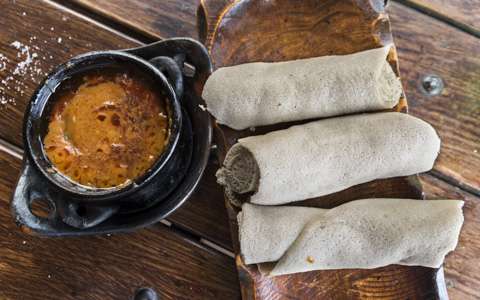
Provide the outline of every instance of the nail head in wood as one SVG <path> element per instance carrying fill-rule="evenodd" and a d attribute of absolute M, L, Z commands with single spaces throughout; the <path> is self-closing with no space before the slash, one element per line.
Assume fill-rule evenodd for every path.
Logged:
<path fill-rule="evenodd" d="M 135 293 L 133 300 L 159 300 L 159 298 L 156 292 L 151 288 L 139 288 Z"/>
<path fill-rule="evenodd" d="M 429 74 L 429 75 L 424 76 L 421 81 L 420 88 L 422 92 L 426 95 L 431 96 L 439 95 L 443 91 L 444 85 L 443 80 L 438 76 L 433 74 Z"/>

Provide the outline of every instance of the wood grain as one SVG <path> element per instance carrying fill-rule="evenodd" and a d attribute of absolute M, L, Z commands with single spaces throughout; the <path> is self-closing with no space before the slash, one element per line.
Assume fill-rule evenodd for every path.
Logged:
<path fill-rule="evenodd" d="M 139 0 L 109 0 L 105 1 L 87 0 L 68 0 L 72 2 L 95 11 L 99 14 L 121 24 L 135 29 L 147 36 L 153 38 L 167 38 L 171 37 L 184 36 L 196 38 L 197 34 L 195 27 L 195 19 L 194 17 L 199 1 L 195 0 L 180 1 L 176 0 L 149 1 Z"/>
<path fill-rule="evenodd" d="M 30 96 L 45 74 L 58 64 L 64 62 L 73 56 L 89 51 L 107 49 L 119 49 L 137 46 L 137 43 L 111 31 L 105 29 L 65 11 L 54 7 L 46 2 L 21 0 L 14 1 L 0 0 L 0 47 L 0 52 L 9 60 L 4 70 L 0 70 L 0 98 L 14 99 L 14 103 L 0 104 L 0 137 L 16 145 L 22 146 L 22 135 L 23 113 Z M 216 185 L 213 175 L 217 167 L 214 162 L 207 167 L 206 174 L 197 190 L 183 207 L 170 216 L 169 220 L 177 225 L 227 248 L 231 248 L 231 242 L 227 218 L 223 202 L 222 192 Z M 23 75 L 13 74 L 17 65 L 26 59 L 25 55 L 17 56 L 20 51 L 14 48 L 11 44 L 16 41 L 29 46 L 30 55 L 36 52 L 37 57 Z M 37 75 L 39 68 L 41 72 Z"/>
<path fill-rule="evenodd" d="M 10 196 L 20 167 L 20 161 L 0 150 L 0 281 L 3 285 L 0 289 L 0 299 L 130 299 L 136 289 L 142 287 L 153 287 L 165 299 L 234 299 L 239 297 L 237 278 L 234 263 L 232 259 L 217 252 L 204 248 L 173 232 L 166 225 L 159 224 L 135 233 L 77 238 L 45 238 L 25 235 L 18 230 L 10 214 L 9 207 Z"/>
<path fill-rule="evenodd" d="M 480 275 L 478 267 L 480 266 L 480 239 L 478 238 L 480 230 L 480 198 L 472 194 L 466 192 L 432 176 L 428 175 L 421 175 L 421 181 L 425 189 L 427 199 L 457 199 L 464 200 L 465 204 L 463 209 L 465 220 L 464 224 L 462 228 L 458 245 L 454 252 L 447 255 L 444 266 L 448 293 L 452 300 L 480 299 L 480 291 L 478 288 L 480 285 Z"/>
<path fill-rule="evenodd" d="M 383 1 L 371 1 L 372 5 L 368 4 L 364 1 L 336 1 L 334 6 L 331 1 L 308 1 L 300 5 L 294 1 L 263 2 L 231 1 L 220 0 L 214 1 L 204 0 L 199 9 L 206 18 L 206 22 L 199 22 L 208 26 L 199 26 L 200 36 L 206 36 L 205 43 L 211 54 L 215 68 L 248 62 L 261 61 L 282 61 L 334 54 L 339 55 L 348 54 L 377 47 L 392 42 L 387 15 L 381 13 L 383 9 Z"/>
<path fill-rule="evenodd" d="M 434 167 L 435 171 L 450 178 L 454 182 L 480 192 L 480 55 L 480 40 L 463 32 L 399 4 L 392 3 L 389 9 L 395 41 L 398 49 L 400 64 L 400 69 L 410 106 L 411 114 L 421 118 L 430 123 L 438 132 L 442 141 L 441 151 Z M 435 96 L 426 96 L 419 87 L 422 77 L 429 74 L 435 74 L 440 76 L 446 85 L 441 95 Z"/>
<path fill-rule="evenodd" d="M 419 7 L 427 10 L 432 11 L 472 28 L 480 33 L 480 1 L 476 0 L 409 0 L 409 2 Z"/>

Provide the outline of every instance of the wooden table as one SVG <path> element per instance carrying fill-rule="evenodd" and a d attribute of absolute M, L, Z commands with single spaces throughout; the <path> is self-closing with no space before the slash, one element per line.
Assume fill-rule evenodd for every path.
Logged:
<path fill-rule="evenodd" d="M 45 238 L 25 235 L 17 229 L 10 214 L 9 201 L 20 169 L 22 153 L 22 121 L 24 109 L 35 87 L 50 69 L 74 55 L 93 50 L 126 48 L 168 37 L 181 36 L 196 37 L 195 16 L 198 0 L 159 0 L 155 1 L 133 0 L 0 0 L 0 281 L 0 299 L 129 299 L 139 287 L 152 287 L 165 299 L 236 299 L 240 297 L 237 275 L 231 251 L 231 240 L 221 191 L 213 179 L 218 161 L 211 161 L 200 187 L 186 204 L 164 222 L 135 233 L 78 238 Z M 480 299 L 480 270 L 480 0 L 403 0 L 390 3 L 389 12 L 400 60 L 400 67 L 412 114 L 432 123 L 442 138 L 442 150 L 433 170 L 421 177 L 428 198 L 453 198 L 465 200 L 465 223 L 457 250 L 448 256 L 445 263 L 445 277 L 451 299 Z M 431 74 L 437 75 L 444 80 L 445 87 L 440 95 L 430 96 L 421 89 L 424 77 Z"/>

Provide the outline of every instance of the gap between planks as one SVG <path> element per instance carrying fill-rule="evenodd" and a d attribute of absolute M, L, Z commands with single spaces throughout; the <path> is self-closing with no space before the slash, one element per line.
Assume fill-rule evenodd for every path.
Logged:
<path fill-rule="evenodd" d="M 427 15 L 435 19 L 453 27 L 466 33 L 474 36 L 480 39 L 480 30 L 477 29 L 469 25 L 456 20 L 444 14 L 434 10 L 417 2 L 410 0 L 395 0 L 393 1 L 410 8 Z"/>
<path fill-rule="evenodd" d="M 140 44 L 148 44 L 163 39 L 163 37 L 156 36 L 147 32 L 143 31 L 136 27 L 125 24 L 122 24 L 113 18 L 91 9 L 91 8 L 80 3 L 68 0 L 42 0 L 60 9 L 73 14 L 85 20 L 101 27 L 121 36 Z"/>
<path fill-rule="evenodd" d="M 135 27 L 121 24 L 109 17 L 96 12 L 88 7 L 85 7 L 81 4 L 67 0 L 41 0 L 57 8 L 80 18 L 112 33 L 133 42 L 137 43 L 139 47 L 165 39 L 163 37 L 151 35 L 142 31 Z M 185 67 L 190 71 L 195 72 L 194 67 L 188 63 L 184 63 Z"/>
<path fill-rule="evenodd" d="M 168 227 L 170 231 L 172 231 L 176 234 L 187 240 L 196 246 L 200 248 L 204 249 L 208 251 L 213 251 L 229 257 L 234 258 L 235 256 L 233 252 L 223 247 L 218 244 L 188 230 L 183 227 L 176 224 L 172 222 L 167 219 L 162 219 L 156 224 L 162 224 L 162 226 Z M 0 138 L 0 151 L 5 153 L 19 160 L 23 160 L 24 151 L 20 148 Z"/>
<path fill-rule="evenodd" d="M 149 33 L 138 28 L 127 24 L 123 24 L 111 17 L 96 11 L 90 7 L 77 2 L 72 2 L 68 0 L 42 0 L 60 9 L 64 10 L 110 31 L 120 35 L 128 39 L 145 44 L 153 42 L 163 38 L 163 37 Z M 463 23 L 419 3 L 411 0 L 393 0 L 393 1 L 427 15 L 435 19 L 460 30 L 475 37 L 480 38 L 480 30 L 477 29 L 467 24 Z"/>

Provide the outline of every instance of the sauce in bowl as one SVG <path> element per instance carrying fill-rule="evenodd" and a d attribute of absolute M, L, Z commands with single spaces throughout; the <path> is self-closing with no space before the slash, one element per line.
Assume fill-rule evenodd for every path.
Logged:
<path fill-rule="evenodd" d="M 58 171 L 71 180 L 85 186 L 100 188 L 109 188 L 127 184 L 145 173 L 156 161 L 162 153 L 169 140 L 169 114 L 165 95 L 155 88 L 153 83 L 133 71 L 109 70 L 103 69 L 101 73 L 97 71 L 84 74 L 61 87 L 56 93 L 47 133 L 43 141 L 46 155 Z"/>

